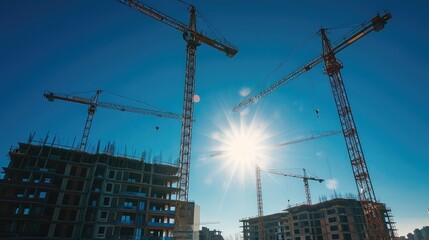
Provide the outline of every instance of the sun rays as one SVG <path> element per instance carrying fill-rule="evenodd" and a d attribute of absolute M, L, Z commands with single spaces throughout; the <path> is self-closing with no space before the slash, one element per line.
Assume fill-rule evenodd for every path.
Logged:
<path fill-rule="evenodd" d="M 233 117 L 225 112 L 226 121 L 220 123 L 216 123 L 217 130 L 211 133 L 210 137 L 215 141 L 212 147 L 212 152 L 211 157 L 218 162 L 221 170 L 229 174 L 228 182 L 227 186 L 229 186 L 232 180 L 237 178 L 243 185 L 247 178 L 253 177 L 256 164 L 265 165 L 270 161 L 269 140 L 271 136 L 267 129 L 270 124 L 256 115 L 251 116 L 240 114 Z"/>

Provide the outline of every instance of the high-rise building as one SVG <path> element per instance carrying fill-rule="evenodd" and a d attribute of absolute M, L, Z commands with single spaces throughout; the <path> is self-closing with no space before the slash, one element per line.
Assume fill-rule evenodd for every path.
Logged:
<path fill-rule="evenodd" d="M 429 226 L 424 226 L 420 229 L 416 228 L 413 232 L 414 233 L 409 233 L 407 234 L 407 238 L 406 238 L 404 237 L 406 236 L 400 237 L 405 239 L 412 240 L 429 240 Z"/>
<path fill-rule="evenodd" d="M 338 198 L 325 201 L 312 205 L 306 205 L 306 204 L 288 208 L 284 212 L 263 216 L 265 239 L 270 240 L 340 240 L 364 240 L 366 232 L 366 225 L 360 202 L 354 199 L 349 199 Z M 258 240 L 259 236 L 259 221 L 257 217 L 240 220 L 243 228 L 243 240 Z"/>
<path fill-rule="evenodd" d="M 108 239 L 168 239 L 173 237 L 175 211 L 174 206 L 177 189 L 178 167 L 173 164 L 150 163 L 143 159 L 136 159 L 98 152 L 90 153 L 75 150 L 62 146 L 29 140 L 29 143 L 19 143 L 18 147 L 9 151 L 10 161 L 8 166 L 4 168 L 4 176 L 0 183 L 0 238 L 60 238 L 89 239 L 99 238 Z"/>
<path fill-rule="evenodd" d="M 421 231 L 423 235 L 424 240 L 429 240 L 429 226 L 424 226 L 421 230 Z"/>
<path fill-rule="evenodd" d="M 417 228 L 414 230 L 414 240 L 424 240 L 423 234 L 421 230 Z"/>

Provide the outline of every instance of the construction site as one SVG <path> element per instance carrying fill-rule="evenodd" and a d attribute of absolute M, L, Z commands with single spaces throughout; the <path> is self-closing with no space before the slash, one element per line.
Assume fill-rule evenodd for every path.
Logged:
<path fill-rule="evenodd" d="M 384 143 L 369 133 L 386 122 L 379 123 L 365 110 L 377 104 L 355 84 L 348 85 L 348 79 L 365 78 L 367 74 L 379 76 L 388 69 L 368 64 L 360 64 L 378 57 L 377 37 L 389 31 L 394 14 L 388 11 L 375 12 L 371 15 L 355 15 L 362 22 L 346 27 L 312 29 L 319 48 L 309 48 L 312 54 L 294 62 L 295 52 L 266 75 L 269 56 L 282 47 L 267 40 L 266 49 L 261 48 L 252 67 L 245 62 L 254 43 L 241 49 L 228 41 L 201 14 L 199 8 L 188 1 L 177 0 L 176 7 L 139 0 L 113 0 L 99 9 L 110 24 L 115 25 L 112 43 L 100 32 L 94 47 L 100 41 L 100 50 L 88 50 L 78 61 L 85 70 L 106 61 L 113 62 L 88 74 L 90 78 L 105 71 L 103 83 L 86 79 L 73 82 L 72 78 L 85 73 L 62 65 L 50 74 L 54 77 L 39 87 L 53 87 L 37 93 L 37 105 L 25 109 L 17 105 L 26 115 L 11 114 L 2 118 L 13 122 L 4 139 L 10 147 L 3 158 L 0 178 L 0 239 L 48 239 L 229 240 L 399 240 L 396 212 L 401 193 L 389 190 L 402 163 L 393 164 L 394 147 L 384 156 L 383 147 L 397 138 L 386 138 Z M 227 36 L 239 32 L 247 18 L 250 27 L 260 26 L 261 31 L 277 32 L 263 25 L 263 9 L 271 5 L 274 16 L 284 16 L 276 4 L 264 6 L 248 15 L 259 21 L 248 18 L 241 3 L 232 3 L 231 8 L 243 9 L 242 25 L 238 28 L 228 21 L 234 14 L 226 10 L 225 16 L 215 14 L 207 9 L 222 9 L 220 5 L 211 6 L 201 3 L 227 31 Z M 88 23 L 69 21 L 64 7 L 58 17 L 73 26 L 70 31 L 79 38 L 101 25 L 89 11 L 82 13 Z M 111 93 L 106 88 L 129 93 L 134 90 L 150 99 L 151 103 Z M 306 75 L 310 87 L 304 103 L 299 103 L 299 83 Z M 117 57 L 114 52 L 125 52 L 121 47 L 127 45 L 139 48 L 132 58 Z M 230 94 L 226 88 L 239 95 L 227 100 L 219 114 L 214 102 Z M 50 90 L 55 88 L 76 90 L 96 86 L 97 90 L 81 93 Z M 252 79 L 246 82 L 223 83 L 222 78 L 232 79 L 237 77 Z M 327 16 L 328 22 L 315 22 L 311 27 L 327 24 L 344 24 Z M 254 122 L 259 112 L 270 121 L 267 125 Z M 79 2 L 67 5 L 73 13 L 79 12 L 82 6 Z M 282 181 L 292 182 L 300 192 L 285 187 Z M 299 134 L 295 139 L 287 133 L 308 130 L 312 133 Z M 330 34 L 338 29 L 346 32 L 335 39 Z M 65 48 L 58 40 L 59 47 L 52 45 L 52 52 Z M 134 104 L 114 101 L 112 97 L 119 97 Z M 60 33 L 67 27 L 52 24 Z M 356 109 L 352 111 L 355 102 L 365 102 Z M 68 55 L 57 53 L 63 58 L 74 55 L 71 49 Z M 216 80 L 216 86 L 206 83 L 207 79 Z M 334 191 L 330 199 L 320 196 Z M 46 21 L 41 17 L 34 20 L 34 24 Z M 69 80 L 51 80 L 59 75 Z M 201 48 L 201 61 L 197 59 L 197 50 Z M 372 68 L 365 73 L 359 70 L 368 66 Z M 354 192 L 343 196 L 336 191 Z M 349 48 L 357 49 L 347 58 Z M 280 153 L 281 157 L 272 157 L 271 152 Z M 327 94 L 316 94 L 318 87 Z M 34 13 L 44 12 L 41 5 Z M 172 48 L 180 48 L 181 52 L 172 52 Z M 74 136 L 73 142 L 62 140 Z M 214 87 L 221 92 L 208 92 Z M 136 29 L 136 20 L 143 30 Z M 138 85 L 142 78 L 147 85 Z M 136 120 L 126 120 L 131 114 Z M 29 132 L 26 142 L 22 136 Z M 278 72 L 286 64 L 284 73 Z M 279 52 L 275 59 L 283 58 Z M 156 57 L 148 58 L 145 52 Z M 313 142 L 312 148 L 304 146 Z M 267 134 L 271 127 L 274 134 Z M 271 138 L 276 139 L 263 146 Z M 75 52 L 85 51 L 78 47 Z"/>
<path fill-rule="evenodd" d="M 177 167 L 158 163 L 150 163 L 145 159 L 134 159 L 109 155 L 107 150 L 93 154 L 56 145 L 54 141 L 49 143 L 30 140 L 28 143 L 20 143 L 19 147 L 10 151 L 10 165 L 4 169 L 5 173 L 0 185 L 2 196 L 0 205 L 2 230 L 0 234 L 0 238 L 39 238 L 108 239 L 131 238 L 136 235 L 167 236 L 172 236 L 174 224 L 174 211 L 176 188 L 173 184 L 177 183 Z"/>

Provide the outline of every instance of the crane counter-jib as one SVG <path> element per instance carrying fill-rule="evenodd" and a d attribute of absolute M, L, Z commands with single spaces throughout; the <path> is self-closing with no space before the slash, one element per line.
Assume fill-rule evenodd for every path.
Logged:
<path fill-rule="evenodd" d="M 195 36 L 196 40 L 200 41 L 204 43 L 225 53 L 228 57 L 232 58 L 237 54 L 238 50 L 230 44 L 223 40 L 216 39 L 212 37 L 207 36 L 201 32 L 192 29 L 185 24 L 147 5 L 137 1 L 131 0 L 117 0 L 117 1 L 137 10 L 151 17 L 184 33 L 187 33 Z M 195 7 L 191 6 L 191 11 L 195 11 Z"/>
<path fill-rule="evenodd" d="M 55 94 L 51 92 L 45 92 L 44 95 L 44 97 L 48 99 L 48 101 L 54 101 L 55 99 L 72 102 L 84 104 L 89 105 L 92 103 L 92 100 L 86 98 L 74 96 L 63 95 Z"/>

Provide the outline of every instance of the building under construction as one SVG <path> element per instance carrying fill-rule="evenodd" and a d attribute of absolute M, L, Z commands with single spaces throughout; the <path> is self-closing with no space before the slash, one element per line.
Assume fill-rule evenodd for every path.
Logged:
<path fill-rule="evenodd" d="M 201 231 L 200 229 L 199 232 L 199 240 L 224 240 L 224 239 L 221 234 L 221 231 L 219 230 L 213 229 L 215 230 L 210 230 L 210 229 L 206 227 L 202 227 Z"/>
<path fill-rule="evenodd" d="M 263 231 L 265 240 L 338 240 L 366 240 L 366 227 L 365 220 L 361 205 L 359 201 L 355 199 L 336 198 L 334 199 L 325 201 L 312 205 L 306 204 L 287 208 L 284 212 L 263 216 L 264 227 Z M 259 227 L 260 219 L 257 217 L 240 220 L 242 224 L 244 240 L 259 240 Z M 386 208 L 384 204 L 380 203 L 381 215 L 385 216 L 384 229 L 389 232 L 394 227 L 392 222 L 387 222 L 389 218 L 387 217 L 390 210 Z"/>
<path fill-rule="evenodd" d="M 99 238 L 108 239 L 168 239 L 173 237 L 175 209 L 175 194 L 177 193 L 178 167 L 170 164 L 150 163 L 143 159 L 135 159 L 104 153 L 91 153 L 79 151 L 62 146 L 29 140 L 29 143 L 21 143 L 9 152 L 10 160 L 9 165 L 4 168 L 4 177 L 0 182 L 0 238 L 60 238 L 89 239 Z"/>

